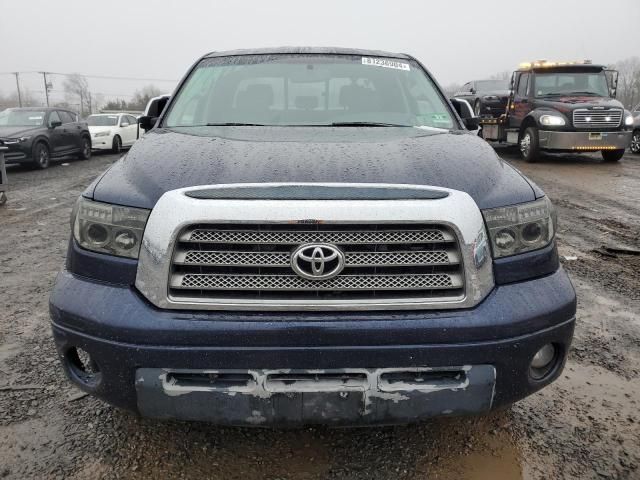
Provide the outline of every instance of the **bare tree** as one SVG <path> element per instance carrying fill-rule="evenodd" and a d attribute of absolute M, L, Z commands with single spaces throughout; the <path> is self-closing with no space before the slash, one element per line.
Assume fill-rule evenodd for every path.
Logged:
<path fill-rule="evenodd" d="M 162 91 L 154 85 L 150 84 L 135 92 L 133 98 L 128 104 L 128 108 L 132 110 L 144 110 L 149 100 L 154 97 L 161 95 Z"/>
<path fill-rule="evenodd" d="M 635 56 L 620 61 L 614 64 L 613 68 L 619 72 L 617 93 L 617 97 L 626 107 L 630 109 L 636 106 L 640 101 L 640 57 Z"/>
<path fill-rule="evenodd" d="M 508 80 L 511 78 L 512 72 L 508 70 L 507 70 L 496 73 L 490 76 L 490 79 L 495 80 Z"/>
<path fill-rule="evenodd" d="M 67 96 L 74 96 L 73 100 L 68 99 L 69 103 L 75 103 L 75 101 L 79 100 L 80 108 L 80 117 L 84 116 L 85 113 L 90 114 L 92 113 L 92 96 L 87 79 L 83 76 L 79 74 L 71 74 L 66 76 L 63 86 Z"/>

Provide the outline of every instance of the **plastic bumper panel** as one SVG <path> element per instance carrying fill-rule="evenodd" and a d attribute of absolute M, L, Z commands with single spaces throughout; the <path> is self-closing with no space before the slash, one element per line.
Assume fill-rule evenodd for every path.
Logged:
<path fill-rule="evenodd" d="M 148 417 L 206 421 L 220 424 L 243 425 L 357 424 L 411 422 L 419 419 L 441 415 L 482 413 L 490 410 L 495 384 L 495 368 L 489 364 L 445 369 L 422 370 L 406 369 L 283 370 L 221 371 L 202 373 L 198 371 L 177 372 L 192 380 L 194 376 L 220 378 L 221 387 L 203 382 L 200 386 L 192 381 L 181 386 L 171 372 L 161 369 L 138 369 L 136 373 L 136 386 L 139 412 Z M 236 379 L 249 378 L 248 382 L 224 384 L 225 374 Z"/>

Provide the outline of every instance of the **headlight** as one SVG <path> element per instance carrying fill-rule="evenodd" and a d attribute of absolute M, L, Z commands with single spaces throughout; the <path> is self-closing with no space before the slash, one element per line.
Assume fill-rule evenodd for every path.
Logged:
<path fill-rule="evenodd" d="M 634 123 L 634 119 L 632 115 L 631 114 L 627 114 L 629 115 L 625 116 L 625 126 L 632 126 Z"/>
<path fill-rule="evenodd" d="M 107 136 L 111 135 L 111 132 L 107 131 L 101 131 L 103 132 L 98 132 L 93 136 L 98 137 Z"/>
<path fill-rule="evenodd" d="M 483 96 L 483 100 L 489 101 L 493 101 L 498 100 L 498 97 L 493 95 L 489 95 L 487 96 Z"/>
<path fill-rule="evenodd" d="M 19 138 L 12 138 L 6 139 L 3 141 L 5 145 L 13 145 L 21 143 L 28 141 L 30 137 L 21 137 Z"/>
<path fill-rule="evenodd" d="M 545 197 L 536 201 L 518 205 L 493 209 L 483 210 L 483 215 L 489 232 L 494 258 L 499 258 L 538 249 L 548 245 L 553 238 L 555 231 L 555 218 L 552 203 Z"/>
<path fill-rule="evenodd" d="M 542 115 L 540 118 L 540 123 L 545 126 L 564 126 L 566 122 L 564 118 L 560 116 L 554 115 Z"/>
<path fill-rule="evenodd" d="M 96 202 L 80 198 L 74 211 L 73 228 L 74 239 L 85 249 L 97 252 L 132 258 L 138 258 L 139 252 L 144 230 L 150 211 L 148 210 Z"/>

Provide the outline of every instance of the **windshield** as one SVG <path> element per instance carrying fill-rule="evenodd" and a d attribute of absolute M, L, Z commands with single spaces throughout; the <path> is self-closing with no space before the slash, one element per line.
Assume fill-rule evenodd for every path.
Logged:
<path fill-rule="evenodd" d="M 487 80 L 485 81 L 478 81 L 475 83 L 477 92 L 485 92 L 494 91 L 509 90 L 509 82 L 506 80 Z"/>
<path fill-rule="evenodd" d="M 604 72 L 573 72 L 536 73 L 534 86 L 535 96 L 540 97 L 556 95 L 593 95 L 606 97 L 610 96 L 606 77 Z"/>
<path fill-rule="evenodd" d="M 45 115 L 45 111 L 15 110 L 8 109 L 0 112 L 0 126 L 41 126 L 43 123 Z"/>
<path fill-rule="evenodd" d="M 283 126 L 349 126 L 363 123 L 381 126 L 421 126 L 451 129 L 454 125 L 451 111 L 432 82 L 416 62 L 409 60 L 342 55 L 249 55 L 204 59 L 196 68 L 178 94 L 164 123 L 168 127 L 197 126 L 224 124 L 243 124 Z"/>
<path fill-rule="evenodd" d="M 116 126 L 118 121 L 118 115 L 92 115 L 87 118 L 87 122 L 89 126 Z"/>

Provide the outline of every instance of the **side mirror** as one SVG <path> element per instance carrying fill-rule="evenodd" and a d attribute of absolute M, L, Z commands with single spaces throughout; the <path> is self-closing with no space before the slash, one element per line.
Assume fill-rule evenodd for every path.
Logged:
<path fill-rule="evenodd" d="M 158 117 L 156 116 L 151 116 L 145 115 L 140 117 L 138 122 L 140 127 L 141 128 L 146 131 L 150 130 L 154 126 L 158 119 Z"/>
<path fill-rule="evenodd" d="M 463 99 L 453 98 L 449 100 L 462 120 L 465 126 L 469 130 L 477 130 L 479 127 L 479 118 L 475 116 L 474 112 L 469 103 L 469 102 Z"/>
<path fill-rule="evenodd" d="M 127 122 L 123 122 L 119 125 L 122 127 L 128 127 L 130 124 Z"/>
<path fill-rule="evenodd" d="M 162 96 L 155 97 L 149 100 L 145 109 L 144 116 L 140 117 L 139 123 L 140 127 L 146 131 L 151 129 L 155 124 L 158 118 L 161 114 L 170 99 L 170 95 L 160 95 Z M 148 120 L 144 118 L 147 116 Z"/>
<path fill-rule="evenodd" d="M 54 121 L 50 122 L 50 128 L 54 129 L 61 126 L 62 124 L 62 122 L 60 121 Z"/>

